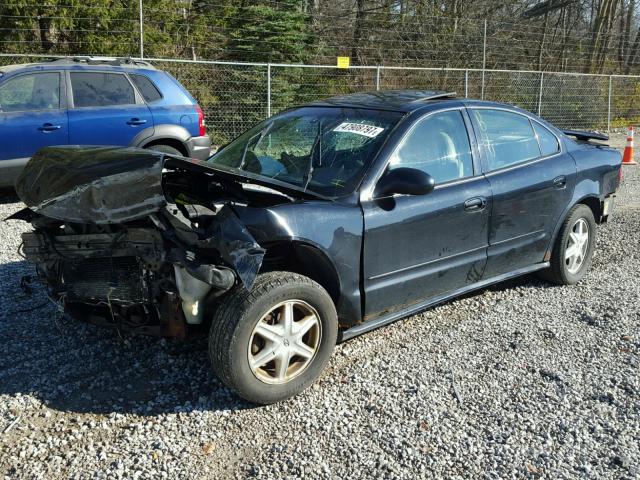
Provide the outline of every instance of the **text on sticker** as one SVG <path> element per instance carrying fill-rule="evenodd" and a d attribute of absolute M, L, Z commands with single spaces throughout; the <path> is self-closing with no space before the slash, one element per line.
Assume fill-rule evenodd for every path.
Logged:
<path fill-rule="evenodd" d="M 343 122 L 332 130 L 336 132 L 341 132 L 352 133 L 365 136 L 370 138 L 374 138 L 378 136 L 385 128 L 375 126 L 356 123 Z"/>

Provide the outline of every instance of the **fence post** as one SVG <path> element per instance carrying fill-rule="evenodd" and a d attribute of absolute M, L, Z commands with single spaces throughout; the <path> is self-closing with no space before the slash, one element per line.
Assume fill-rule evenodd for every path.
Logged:
<path fill-rule="evenodd" d="M 485 18 L 484 23 L 483 46 L 483 53 L 482 74 L 481 97 L 482 100 L 484 100 L 485 80 L 486 58 L 487 35 L 487 21 Z"/>
<path fill-rule="evenodd" d="M 140 58 L 143 59 L 144 57 L 144 38 L 143 15 L 143 4 L 142 0 L 139 0 L 139 24 L 140 46 Z"/>
<path fill-rule="evenodd" d="M 608 91 L 608 106 L 607 127 L 607 132 L 610 132 L 611 124 L 611 110 L 612 88 L 612 77 L 610 74 L 609 78 Z"/>
<path fill-rule="evenodd" d="M 468 70 L 465 70 L 465 98 L 468 98 Z"/>
<path fill-rule="evenodd" d="M 378 65 L 376 68 L 376 91 L 379 91 L 380 89 L 380 73 L 381 67 Z"/>
<path fill-rule="evenodd" d="M 270 62 L 267 66 L 267 117 L 268 119 L 271 115 L 271 65 Z"/>
<path fill-rule="evenodd" d="M 539 91 L 537 112 L 538 116 L 541 116 L 541 110 L 542 100 L 543 88 L 544 72 L 541 72 L 540 75 Z"/>

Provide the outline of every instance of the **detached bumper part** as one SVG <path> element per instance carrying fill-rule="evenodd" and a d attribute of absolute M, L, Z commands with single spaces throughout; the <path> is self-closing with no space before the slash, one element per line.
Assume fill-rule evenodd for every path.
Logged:
<path fill-rule="evenodd" d="M 197 325 L 201 324 L 204 318 L 204 312 L 203 303 L 211 291 L 216 288 L 219 293 L 224 293 L 233 286 L 235 277 L 231 271 L 227 270 L 220 270 L 212 266 L 208 266 L 212 272 L 209 276 L 216 284 L 206 282 L 190 273 L 188 269 L 178 264 L 174 264 L 174 268 L 176 284 L 182 303 L 182 309 L 187 323 L 193 325 Z"/>
<path fill-rule="evenodd" d="M 196 159 L 200 160 L 204 160 L 208 159 L 211 155 L 211 144 L 212 146 L 211 138 L 207 135 L 204 136 L 192 137 L 187 141 L 187 147 L 189 151 L 189 156 Z"/>

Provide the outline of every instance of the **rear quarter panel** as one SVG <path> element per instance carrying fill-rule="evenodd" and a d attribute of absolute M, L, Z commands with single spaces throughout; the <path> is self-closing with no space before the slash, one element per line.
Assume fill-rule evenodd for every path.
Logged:
<path fill-rule="evenodd" d="M 550 254 L 561 226 L 572 208 L 577 204 L 583 202 L 587 199 L 595 199 L 599 202 L 603 202 L 605 197 L 615 192 L 618 186 L 618 174 L 621 167 L 621 154 L 616 150 L 607 146 L 577 142 L 563 135 L 563 138 L 567 151 L 574 159 L 577 167 L 577 174 L 576 183 L 571 201 L 566 205 L 562 214 L 559 219 L 547 250 L 547 255 Z M 601 221 L 597 217 L 595 221 Z"/>
<path fill-rule="evenodd" d="M 575 203 L 586 197 L 595 196 L 602 202 L 606 196 L 615 192 L 618 184 L 618 173 L 621 166 L 621 152 L 607 146 L 581 143 L 565 138 L 566 149 L 575 159 L 577 167 L 577 180 L 573 198 Z"/>
<path fill-rule="evenodd" d="M 162 71 L 156 71 L 147 70 L 134 72 L 138 74 L 142 73 L 154 82 L 164 97 L 158 101 L 147 103 L 152 113 L 155 125 L 170 124 L 183 126 L 192 136 L 198 136 L 199 132 L 198 115 L 195 109 L 196 101 L 180 83 L 167 73 Z"/>

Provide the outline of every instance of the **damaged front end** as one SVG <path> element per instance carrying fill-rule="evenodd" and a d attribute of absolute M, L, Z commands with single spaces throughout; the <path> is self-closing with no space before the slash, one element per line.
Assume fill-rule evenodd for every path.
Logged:
<path fill-rule="evenodd" d="M 218 178 L 190 161 L 146 150 L 99 147 L 54 147 L 41 150 L 27 165 L 16 183 L 16 192 L 29 207 L 8 218 L 29 221 L 35 231 L 24 233 L 22 249 L 26 259 L 34 263 L 53 300 L 64 306 L 66 312 L 78 319 L 137 333 L 167 336 L 185 336 L 192 326 L 203 325 L 217 300 L 238 283 L 250 289 L 260 268 L 265 252 L 234 213 L 233 203 L 247 201 L 240 186 L 234 181 Z"/>

